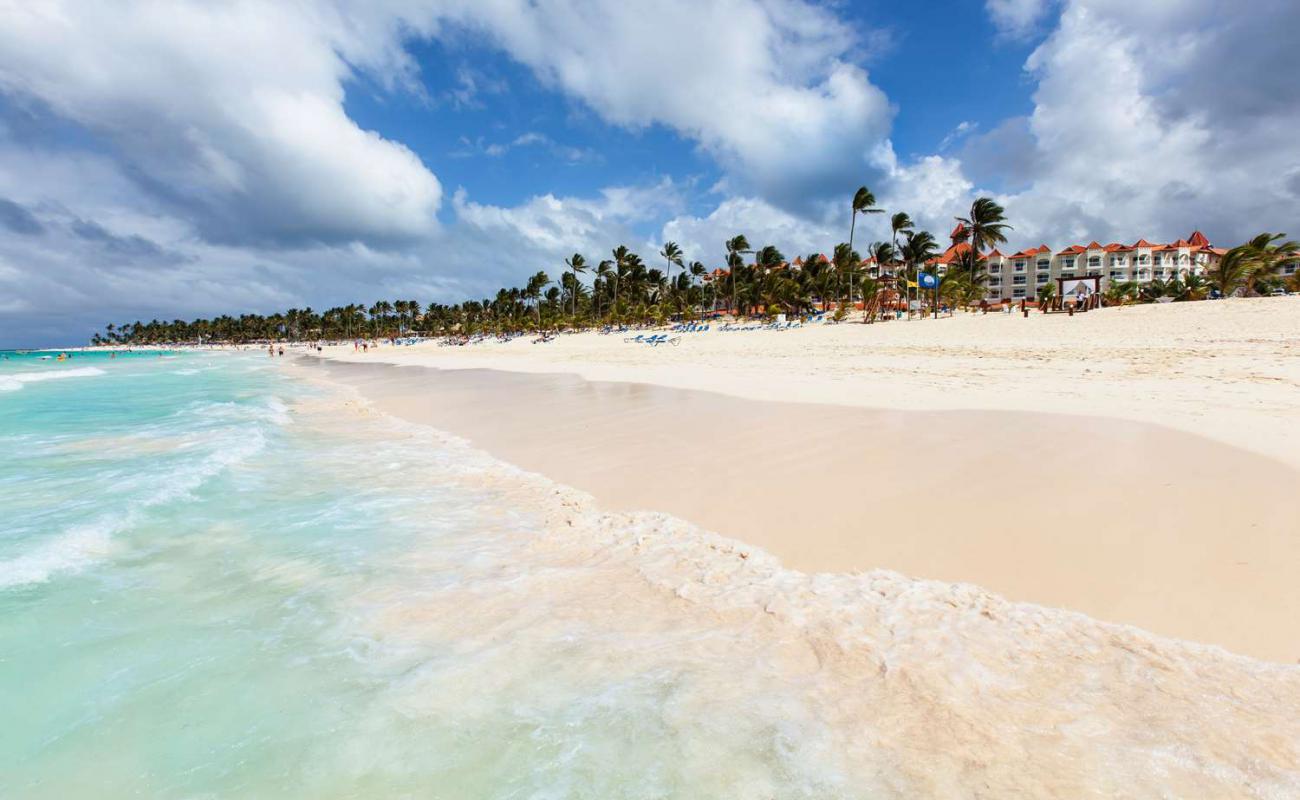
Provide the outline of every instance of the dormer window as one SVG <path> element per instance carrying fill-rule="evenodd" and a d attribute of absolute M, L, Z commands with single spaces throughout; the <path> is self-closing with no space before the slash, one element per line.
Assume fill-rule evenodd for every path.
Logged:
<path fill-rule="evenodd" d="M 1069 257 L 1062 260 L 1062 269 L 1073 269 L 1075 265 L 1075 257 Z"/>

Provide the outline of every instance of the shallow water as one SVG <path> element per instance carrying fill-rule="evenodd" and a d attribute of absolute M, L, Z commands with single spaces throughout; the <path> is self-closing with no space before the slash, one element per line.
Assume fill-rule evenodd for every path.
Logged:
<path fill-rule="evenodd" d="M 177 362 L 115 362 L 97 369 L 48 366 L 61 380 L 26 381 L 0 403 L 0 504 L 8 510 L 0 539 L 0 672 L 5 721 L 0 746 L 6 796 L 270 796 L 584 797 L 760 796 L 835 783 L 835 772 L 793 739 L 795 720 L 759 719 L 757 710 L 726 719 L 692 712 L 714 667 L 687 654 L 710 632 L 632 617 L 607 626 L 593 613 L 599 567 L 553 563 L 528 549 L 542 522 L 512 503 L 510 472 L 452 441 L 345 412 L 319 390 L 285 379 L 286 365 L 250 357 L 188 356 Z"/>
<path fill-rule="evenodd" d="M 1300 790 L 1295 724 L 1300 675 L 1290 670 L 996 598 L 971 587 L 915 582 L 890 573 L 809 577 L 784 570 L 765 554 L 655 515 L 600 515 L 571 492 L 492 460 L 450 437 L 381 417 L 337 390 L 301 380 L 292 361 L 247 355 L 192 355 L 93 363 L 5 365 L 0 374 L 62 369 L 62 379 L 26 381 L 0 398 L 0 794 L 6 797 L 165 797 L 732 798 L 1079 796 L 1086 791 L 1154 797 L 1195 787 L 1205 796 L 1286 797 Z"/>

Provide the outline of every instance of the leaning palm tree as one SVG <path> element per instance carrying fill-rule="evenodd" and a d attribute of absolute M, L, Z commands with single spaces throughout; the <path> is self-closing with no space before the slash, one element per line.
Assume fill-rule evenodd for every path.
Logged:
<path fill-rule="evenodd" d="M 866 186 L 862 186 L 855 193 L 851 205 L 851 227 L 848 248 L 852 249 L 854 240 L 856 217 L 858 213 L 871 214 L 884 213 L 884 209 L 876 207 L 876 199 L 871 191 Z"/>
<path fill-rule="evenodd" d="M 1255 256 L 1249 244 L 1242 244 L 1228 250 L 1208 272 L 1209 283 L 1223 297 L 1230 297 L 1246 286 L 1257 267 Z M 1145 294 L 1150 294 L 1157 280 L 1147 285 Z"/>
<path fill-rule="evenodd" d="M 876 207 L 876 199 L 871 191 L 866 186 L 862 186 L 855 192 L 851 205 L 851 225 L 848 246 L 852 251 L 854 241 L 856 217 L 858 213 L 871 214 L 885 213 L 883 209 Z M 850 279 L 848 286 L 848 302 L 852 305 L 853 295 L 853 283 Z"/>
<path fill-rule="evenodd" d="M 978 262 L 984 249 L 993 245 L 1005 243 L 1007 240 L 1004 232 L 1012 229 L 1005 221 L 1005 209 L 990 198 L 982 197 L 975 200 L 967 217 L 958 217 L 957 222 L 965 228 L 960 239 L 969 242 Z"/>
<path fill-rule="evenodd" d="M 1249 250 L 1253 267 L 1247 279 L 1247 291 L 1253 294 L 1259 294 L 1259 283 L 1261 279 L 1273 277 L 1276 273 L 1277 266 L 1300 247 L 1295 241 L 1280 241 L 1286 238 L 1284 233 L 1273 234 L 1265 232 L 1258 235 L 1245 245 Z"/>
<path fill-rule="evenodd" d="M 586 271 L 586 264 L 585 259 L 580 253 L 574 253 L 571 257 L 565 260 L 565 264 L 568 266 L 573 276 L 574 285 L 572 293 L 573 297 L 572 308 L 572 316 L 576 322 L 578 291 L 577 292 L 578 274 Z"/>

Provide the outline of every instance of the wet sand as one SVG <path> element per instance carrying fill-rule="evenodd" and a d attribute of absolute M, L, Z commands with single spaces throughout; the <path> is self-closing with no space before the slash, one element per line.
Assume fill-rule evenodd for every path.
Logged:
<path fill-rule="evenodd" d="M 607 510 L 660 510 L 773 553 L 787 566 L 807 572 L 851 572 L 885 567 L 916 577 L 977 584 L 1014 600 L 1072 609 L 1103 620 L 1134 625 L 1164 635 L 1222 646 L 1237 653 L 1288 663 L 1300 661 L 1300 596 L 1294 572 L 1300 558 L 1297 515 L 1290 501 L 1300 473 L 1288 464 L 1189 434 L 1139 422 L 1016 411 L 899 411 L 753 400 L 647 384 L 589 381 L 565 374 L 533 374 L 305 361 L 310 371 L 354 386 L 380 411 L 460 435 L 497 457 L 591 494 Z"/>

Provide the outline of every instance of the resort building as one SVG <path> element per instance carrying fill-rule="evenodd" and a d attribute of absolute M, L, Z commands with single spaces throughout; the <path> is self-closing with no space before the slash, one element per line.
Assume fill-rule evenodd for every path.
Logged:
<path fill-rule="evenodd" d="M 1133 281 L 1139 284 L 1193 274 L 1202 275 L 1221 259 L 1226 250 L 1213 247 L 1201 231 L 1195 231 L 1188 238 L 1167 244 L 1156 244 L 1142 238 L 1132 245 L 1117 243 L 1104 244 L 1094 241 L 1086 245 L 1072 245 L 1057 251 L 1045 244 L 1010 254 L 1005 254 L 996 249 L 984 255 L 987 295 L 989 301 L 1034 299 L 1038 288 L 1062 278 L 1100 276 L 1103 290 L 1112 283 Z M 968 244 L 955 242 L 935 263 L 940 274 L 970 249 Z M 953 233 L 954 240 L 964 235 L 961 225 Z"/>

